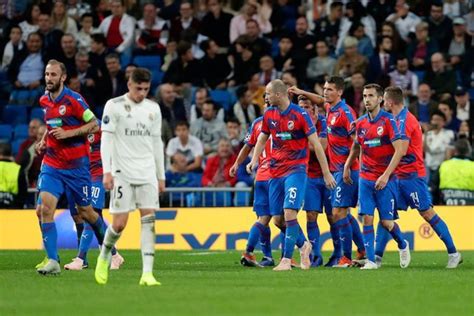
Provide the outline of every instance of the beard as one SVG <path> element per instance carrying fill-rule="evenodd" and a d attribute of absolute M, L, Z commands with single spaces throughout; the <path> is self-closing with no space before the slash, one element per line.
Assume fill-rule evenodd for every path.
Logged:
<path fill-rule="evenodd" d="M 60 82 L 55 83 L 51 82 L 50 82 L 48 83 L 47 82 L 46 90 L 47 90 L 52 93 L 54 93 L 58 91 L 60 87 Z M 53 84 L 51 88 L 48 88 L 48 84 Z"/>

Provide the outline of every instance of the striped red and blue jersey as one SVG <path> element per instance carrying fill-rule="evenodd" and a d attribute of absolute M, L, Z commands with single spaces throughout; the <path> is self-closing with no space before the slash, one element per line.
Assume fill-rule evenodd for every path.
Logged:
<path fill-rule="evenodd" d="M 356 123 L 356 141 L 361 147 L 361 160 L 360 177 L 367 180 L 375 181 L 384 173 L 390 162 L 395 151 L 392 143 L 400 138 L 394 117 L 389 113 L 381 110 L 373 120 L 367 114 L 359 118 Z"/>
<path fill-rule="evenodd" d="M 406 155 L 402 158 L 395 172 L 398 178 L 425 177 L 426 175 L 426 171 L 423 158 L 423 139 L 421 125 L 415 116 L 405 107 L 395 118 L 400 134 L 400 138 L 403 140 L 409 140 L 409 146 Z"/>
<path fill-rule="evenodd" d="M 308 177 L 311 178 L 319 178 L 323 176 L 321 167 L 314 151 L 310 150 L 309 154 L 308 173 Z M 318 114 L 318 119 L 315 126 L 318 134 L 319 139 L 326 138 L 327 138 L 327 127 L 326 118 L 323 114 Z"/>
<path fill-rule="evenodd" d="M 271 136 L 272 140 L 270 166 L 272 178 L 277 178 L 284 177 L 290 174 L 300 172 L 306 173 L 308 165 L 308 141 L 307 137 L 316 132 L 315 128 L 308 113 L 294 103 L 290 103 L 288 108 L 282 112 L 275 106 L 270 107 L 265 111 L 262 126 L 261 132 Z"/>
<path fill-rule="evenodd" d="M 85 136 L 79 136 L 58 140 L 50 132 L 54 129 L 60 127 L 65 130 L 75 129 L 81 127 L 86 121 L 90 121 L 91 112 L 81 95 L 65 87 L 60 95 L 53 101 L 47 91 L 40 99 L 40 105 L 45 109 L 45 120 L 48 132 L 47 137 L 47 147 L 43 161 L 47 165 L 59 169 L 74 169 L 83 166 L 89 162 L 89 145 Z"/>
<path fill-rule="evenodd" d="M 357 116 L 353 108 L 347 105 L 344 99 L 334 106 L 326 105 L 327 119 L 327 129 L 329 164 L 330 172 L 342 172 L 344 168 L 344 165 L 349 155 L 353 142 L 352 136 L 355 128 L 354 124 Z M 359 170 L 359 163 L 357 158 L 352 165 L 350 170 Z"/>
<path fill-rule="evenodd" d="M 259 162 L 256 177 L 256 181 L 266 181 L 271 179 L 270 164 L 271 142 L 271 137 L 267 140 L 264 151 L 262 153 L 259 158 Z M 253 148 L 256 144 L 262 128 L 263 116 L 256 118 L 249 129 L 247 134 L 245 138 L 245 144 L 250 147 Z"/>
<path fill-rule="evenodd" d="M 102 181 L 103 172 L 101 156 L 100 148 L 101 144 L 101 129 L 95 133 L 87 135 L 87 138 L 90 145 L 89 157 L 90 163 L 90 168 L 91 178 L 92 182 Z M 97 120 L 100 127 L 100 120 Z"/>

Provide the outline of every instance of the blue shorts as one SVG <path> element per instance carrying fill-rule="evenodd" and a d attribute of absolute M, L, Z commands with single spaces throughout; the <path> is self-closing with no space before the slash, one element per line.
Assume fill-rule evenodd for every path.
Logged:
<path fill-rule="evenodd" d="M 385 188 L 381 190 L 376 190 L 375 185 L 376 181 L 372 181 L 361 178 L 359 180 L 359 215 L 367 215 L 374 216 L 375 207 L 379 212 L 379 218 L 382 220 L 393 220 L 395 216 L 396 205 L 397 183 L 395 178 L 390 179 Z"/>
<path fill-rule="evenodd" d="M 331 190 L 327 189 L 323 177 L 319 178 L 308 178 L 303 209 L 303 210 L 308 211 L 314 211 L 319 213 L 323 213 L 323 206 L 325 209 L 326 214 L 332 214 L 332 208 L 330 198 Z"/>
<path fill-rule="evenodd" d="M 432 206 L 431 194 L 429 192 L 427 184 L 424 179 L 417 177 L 413 178 L 405 179 L 398 179 L 398 183 L 399 197 L 400 202 L 397 209 L 403 210 L 407 210 L 408 206 L 413 209 L 416 209 L 421 212 L 429 210 Z"/>
<path fill-rule="evenodd" d="M 104 208 L 105 202 L 105 189 L 104 189 L 102 181 L 96 181 L 98 182 L 93 182 L 91 186 L 91 202 L 93 208 L 102 210 Z M 65 192 L 68 203 L 68 205 L 71 215 L 77 215 L 78 213 L 71 191 L 67 188 Z"/>
<path fill-rule="evenodd" d="M 283 215 L 284 209 L 290 209 L 298 211 L 302 208 L 306 190 L 306 183 L 307 177 L 306 173 L 299 173 L 301 172 L 291 174 L 285 177 L 271 179 L 269 185 L 270 211 L 272 216 L 279 215 Z"/>
<path fill-rule="evenodd" d="M 256 181 L 254 189 L 254 203 L 253 208 L 257 216 L 271 216 L 269 201 L 269 180 L 267 181 Z"/>
<path fill-rule="evenodd" d="M 331 193 L 331 200 L 333 208 L 340 208 L 355 207 L 357 206 L 358 194 L 359 171 L 355 170 L 351 170 L 351 178 L 353 182 L 353 185 L 346 184 L 343 180 L 343 172 L 337 172 L 333 173 L 336 183 L 336 187 Z"/>
<path fill-rule="evenodd" d="M 53 195 L 59 200 L 62 194 L 69 190 L 71 193 L 71 199 L 76 205 L 83 206 L 91 205 L 91 198 L 89 193 L 91 192 L 91 182 L 89 168 L 88 164 L 82 167 L 74 169 L 57 169 L 44 164 L 43 163 L 39 177 L 38 187 L 40 192 L 47 192 Z"/>

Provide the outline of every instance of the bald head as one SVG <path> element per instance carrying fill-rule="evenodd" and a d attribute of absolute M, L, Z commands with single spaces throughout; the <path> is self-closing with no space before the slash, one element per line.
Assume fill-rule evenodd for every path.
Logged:
<path fill-rule="evenodd" d="M 281 106 L 285 106 L 289 104 L 288 93 L 288 88 L 286 84 L 281 80 L 277 79 L 278 80 L 273 80 L 269 83 L 267 84 L 266 89 L 266 95 L 270 104 L 270 105 Z"/>
<path fill-rule="evenodd" d="M 279 79 L 275 79 L 277 80 L 273 80 L 267 85 L 271 87 L 270 88 L 274 93 L 278 93 L 284 95 L 288 95 L 288 91 L 287 93 L 288 88 L 286 84 L 281 80 Z"/>

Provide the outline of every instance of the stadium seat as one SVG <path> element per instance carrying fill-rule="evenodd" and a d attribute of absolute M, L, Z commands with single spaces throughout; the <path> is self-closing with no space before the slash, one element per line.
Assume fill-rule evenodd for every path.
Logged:
<path fill-rule="evenodd" d="M 414 72 L 418 78 L 419 82 L 423 82 L 423 80 L 425 76 L 425 71 L 414 71 Z"/>
<path fill-rule="evenodd" d="M 27 124 L 27 121 L 28 117 L 27 112 L 28 106 L 24 105 L 11 105 L 11 104 L 4 107 L 2 118 L 3 118 L 3 122 L 14 125 L 21 124 Z"/>
<path fill-rule="evenodd" d="M 160 69 L 161 65 L 161 57 L 158 55 L 150 55 L 142 56 L 144 55 L 135 56 L 133 60 L 133 63 L 140 67 L 143 67 L 148 69 L 152 71 L 155 70 Z"/>
<path fill-rule="evenodd" d="M 474 88 L 470 88 L 469 91 L 470 99 L 474 99 Z"/>
<path fill-rule="evenodd" d="M 14 127 L 14 138 L 15 140 L 20 139 L 28 138 L 28 125 L 26 124 L 19 124 Z"/>
<path fill-rule="evenodd" d="M 210 94 L 211 99 L 218 103 L 223 107 L 225 111 L 227 111 L 231 108 L 233 99 L 231 93 L 226 90 L 212 90 L 211 89 Z"/>
<path fill-rule="evenodd" d="M 236 192 L 235 195 L 234 202 L 234 206 L 238 207 L 239 206 L 248 206 L 250 201 L 250 193 L 248 192 Z"/>
<path fill-rule="evenodd" d="M 40 96 L 45 93 L 44 92 L 44 88 L 40 88 L 32 90 L 27 90 L 17 89 L 13 90 L 10 95 L 10 103 L 17 104 L 28 104 L 30 105 L 37 104 Z"/>
<path fill-rule="evenodd" d="M 152 75 L 151 87 L 150 89 L 151 93 L 154 93 L 157 87 L 160 85 L 163 78 L 164 74 L 161 70 L 152 69 L 151 71 Z"/>
<path fill-rule="evenodd" d="M 13 156 L 16 156 L 22 143 L 25 141 L 25 138 L 20 138 L 22 139 L 16 139 L 11 143 Z"/>
<path fill-rule="evenodd" d="M 122 53 L 121 55 L 120 53 L 120 60 L 121 68 L 123 69 L 127 68 L 125 67 L 130 64 L 132 60 L 131 56 Z"/>
<path fill-rule="evenodd" d="M 44 110 L 42 108 L 38 107 L 33 107 L 31 111 L 30 120 L 33 119 L 40 119 L 42 122 L 44 119 Z"/>
<path fill-rule="evenodd" d="M 9 142 L 12 137 L 13 130 L 11 125 L 5 124 L 0 124 L 0 141 L 3 142 Z"/>

